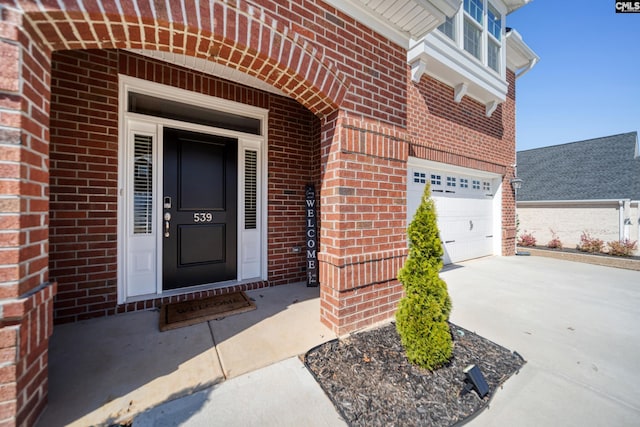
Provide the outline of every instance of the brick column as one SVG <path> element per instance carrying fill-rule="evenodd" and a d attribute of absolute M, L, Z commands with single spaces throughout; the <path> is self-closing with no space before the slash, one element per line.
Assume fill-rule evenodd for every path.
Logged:
<path fill-rule="evenodd" d="M 21 13 L 0 4 L 0 141 L 0 387 L 0 426 L 33 425 L 46 404 L 48 338 L 52 331 L 52 301 L 56 287 L 48 283 L 48 165 L 50 61 L 48 53 L 34 42 Z"/>
<path fill-rule="evenodd" d="M 321 320 L 340 335 L 392 317 L 402 293 L 402 285 L 395 279 L 407 255 L 406 228 L 406 183 L 408 147 L 405 130 L 373 121 L 349 118 L 343 113 L 323 121 L 322 144 L 322 175 L 320 244 Z"/>
<path fill-rule="evenodd" d="M 511 180 L 515 178 L 516 170 L 513 165 L 517 163 L 516 154 L 516 129 L 515 125 L 516 121 L 516 85 L 515 74 L 512 70 L 507 70 L 507 80 L 509 87 L 506 100 L 502 106 L 503 116 L 505 148 L 505 167 L 506 171 L 503 175 L 502 210 L 502 233 L 503 237 L 502 244 L 502 254 L 506 256 L 510 256 L 516 253 L 517 232 L 516 228 L 517 216 L 515 193 L 511 185 Z"/>

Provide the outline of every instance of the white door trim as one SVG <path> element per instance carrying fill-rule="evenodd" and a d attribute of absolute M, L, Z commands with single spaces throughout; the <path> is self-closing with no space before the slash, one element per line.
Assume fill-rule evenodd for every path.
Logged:
<path fill-rule="evenodd" d="M 149 299 L 248 282 L 267 279 L 267 143 L 268 110 L 126 76 L 119 75 L 119 135 L 118 166 L 118 259 L 118 304 Z M 234 138 L 238 140 L 237 163 L 238 167 L 237 270 L 237 280 L 203 285 L 162 292 L 162 233 L 160 229 L 163 212 L 160 194 L 162 190 L 163 140 L 163 130 L 167 127 Z M 133 262 L 129 254 L 136 244 L 128 230 L 132 218 L 131 201 L 132 168 L 131 164 L 132 136 L 134 131 L 143 132 L 153 136 L 154 170 L 153 222 L 152 226 L 155 243 L 154 275 L 156 283 L 134 286 L 130 281 Z M 261 135 L 246 134 L 242 132 L 127 112 L 128 91 L 149 95 L 210 109 L 258 119 L 261 123 Z M 252 258 L 252 265 L 243 265 L 248 251 L 241 242 L 247 241 L 244 226 L 244 150 L 251 150 L 257 153 L 259 182 L 257 188 L 258 194 L 257 225 L 258 229 L 248 241 L 252 249 L 259 248 L 259 253 Z"/>

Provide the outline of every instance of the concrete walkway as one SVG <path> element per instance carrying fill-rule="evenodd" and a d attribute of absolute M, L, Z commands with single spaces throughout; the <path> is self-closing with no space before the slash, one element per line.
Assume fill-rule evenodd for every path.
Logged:
<path fill-rule="evenodd" d="M 317 289 L 289 286 L 251 292 L 259 310 L 198 326 L 162 333 L 157 332 L 157 313 L 140 313 L 56 328 L 51 346 L 50 405 L 39 426 L 103 424 L 96 419 L 113 420 L 151 408 L 135 418 L 133 426 L 344 426 L 330 402 L 296 356 L 334 336 L 318 322 Z M 523 355 L 528 363 L 498 391 L 489 408 L 469 424 L 473 426 L 521 426 L 560 425 L 564 426 L 635 425 L 640 417 L 640 272 L 534 257 L 509 257 L 474 260 L 442 272 L 453 301 L 452 321 Z"/>
<path fill-rule="evenodd" d="M 168 427 L 179 426 L 202 427 L 220 426 L 231 427 L 338 427 L 346 425 L 336 411 L 332 403 L 300 360 L 294 357 L 242 376 L 226 381 L 218 386 L 169 403 L 148 411 L 135 418 L 133 427 Z"/>
<path fill-rule="evenodd" d="M 169 401 L 208 389 L 216 390 L 224 381 L 304 353 L 312 347 L 335 338 L 334 333 L 319 322 L 319 288 L 309 288 L 301 283 L 246 292 L 256 302 L 257 310 L 166 332 L 158 332 L 159 313 L 155 311 L 138 312 L 56 326 L 50 343 L 49 366 L 49 403 L 37 425 L 41 427 L 105 425 L 131 420 L 134 415 Z M 246 413 L 253 402 L 262 399 L 256 393 L 259 387 L 254 387 L 236 400 L 244 406 L 237 413 Z M 232 390 L 233 386 L 225 386 L 220 390 Z M 316 383 L 308 373 L 310 382 Z"/>

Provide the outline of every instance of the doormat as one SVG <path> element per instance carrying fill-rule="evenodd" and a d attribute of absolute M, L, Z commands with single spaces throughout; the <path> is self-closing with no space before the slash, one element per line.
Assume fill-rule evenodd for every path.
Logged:
<path fill-rule="evenodd" d="M 227 294 L 210 297 L 202 299 L 166 304 L 162 304 L 160 312 L 160 331 L 166 331 L 228 316 L 234 314 L 255 310 L 256 306 L 247 296 L 244 292 L 240 291 Z"/>

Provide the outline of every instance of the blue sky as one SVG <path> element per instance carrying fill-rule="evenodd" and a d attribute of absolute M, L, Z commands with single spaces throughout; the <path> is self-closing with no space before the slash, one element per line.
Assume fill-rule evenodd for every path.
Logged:
<path fill-rule="evenodd" d="M 640 14 L 616 14 L 614 0 L 534 0 L 527 5 L 508 16 L 506 25 L 516 29 L 540 58 L 540 62 L 528 73 L 518 80 L 516 86 L 516 101 L 517 151 L 640 130 Z"/>

